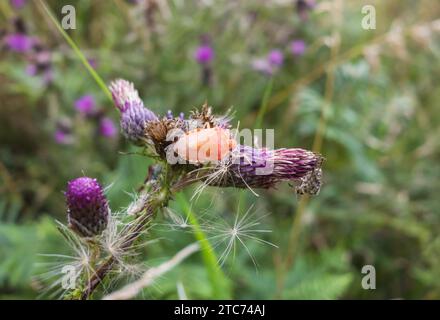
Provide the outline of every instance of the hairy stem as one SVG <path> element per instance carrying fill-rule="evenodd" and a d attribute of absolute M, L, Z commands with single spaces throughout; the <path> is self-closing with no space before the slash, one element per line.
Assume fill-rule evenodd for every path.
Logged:
<path fill-rule="evenodd" d="M 167 205 L 170 197 L 169 187 L 167 187 L 168 175 L 167 173 L 162 186 L 159 181 L 155 181 L 151 189 L 151 194 L 158 195 L 157 197 L 153 197 L 147 200 L 144 206 L 141 207 L 138 212 L 134 212 L 133 214 L 138 217 L 135 224 L 126 230 L 127 240 L 122 245 L 120 249 L 124 251 L 130 249 L 134 243 L 140 236 L 144 230 L 148 227 L 155 216 L 156 212 L 161 208 Z M 110 256 L 99 266 L 93 276 L 89 280 L 81 295 L 82 300 L 88 299 L 99 285 L 113 269 L 117 262 L 116 258 L 114 256 Z"/>

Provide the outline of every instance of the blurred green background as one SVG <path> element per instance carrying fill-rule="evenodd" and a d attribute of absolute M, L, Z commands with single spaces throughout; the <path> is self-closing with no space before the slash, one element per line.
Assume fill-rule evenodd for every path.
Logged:
<path fill-rule="evenodd" d="M 438 194 L 440 187 L 440 3 L 434 0 L 340 1 L 297 1 L 291 0 L 257 1 L 109 0 L 88 1 L 80 0 L 73 3 L 76 10 L 76 29 L 67 31 L 106 84 L 118 77 L 133 81 L 149 109 L 163 115 L 169 110 L 187 113 L 207 101 L 219 115 L 232 107 L 235 113 L 233 123 L 241 128 L 274 128 L 276 147 L 300 147 L 321 152 L 325 156 L 324 185 L 319 196 L 300 200 L 288 184 L 279 185 L 276 190 L 258 191 L 258 198 L 250 191 L 207 189 L 190 207 L 203 226 L 230 223 L 250 209 L 250 219 L 261 224 L 249 228 L 249 234 L 277 246 L 267 245 L 250 237 L 243 238 L 246 248 L 239 242 L 224 260 L 222 281 L 228 283 L 226 297 L 240 299 L 325 299 L 440 298 L 440 202 Z M 103 119 L 112 119 L 118 131 L 118 113 L 48 17 L 39 1 L 16 1 L 2 0 L 0 8 L 0 299 L 35 299 L 47 284 L 38 277 L 40 254 L 69 252 L 55 225 L 55 220 L 66 222 L 63 191 L 68 180 L 84 174 L 99 178 L 106 187 L 113 212 L 130 204 L 131 195 L 142 183 L 152 160 L 141 156 L 118 134 L 105 134 L 101 129 Z M 214 283 L 199 252 L 158 280 L 138 298 L 156 299 L 179 298 L 177 286 L 183 288 L 188 298 L 210 299 L 216 297 Z M 147 239 L 157 239 L 143 249 L 138 260 L 147 266 L 157 265 L 194 240 L 193 234 L 172 225 L 186 214 L 182 201 L 173 201 L 168 210 L 160 214 Z M 373 265 L 376 270 L 376 290 L 364 290 L 361 285 L 363 265 Z M 362 29 L 362 7 L 368 4 L 376 8 L 376 30 Z M 210 44 L 215 54 L 210 64 L 199 64 L 193 54 L 201 44 Z M 268 53 L 279 49 L 285 58 L 282 64 L 264 73 L 256 64 L 267 66 Z M 94 113 L 86 115 L 78 111 L 78 99 L 91 96 Z M 61 8 L 72 1 L 46 1 L 61 22 Z M 39 45 L 32 53 L 25 47 L 28 40 Z M 220 244 L 215 250 L 220 258 L 225 248 Z M 293 42 L 305 44 L 304 50 L 294 48 Z M 188 200 L 194 188 L 184 192 Z M 19 33 L 32 39 L 17 39 Z M 263 233 L 251 229 L 272 230 Z"/>

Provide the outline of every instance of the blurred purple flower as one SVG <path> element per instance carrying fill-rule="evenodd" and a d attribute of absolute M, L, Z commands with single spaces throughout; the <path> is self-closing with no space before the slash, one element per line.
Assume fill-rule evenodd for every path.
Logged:
<path fill-rule="evenodd" d="M 33 46 L 32 47 L 32 51 L 26 54 L 26 59 L 28 63 L 25 70 L 27 75 L 31 76 L 35 76 L 40 75 L 45 85 L 50 84 L 53 80 L 53 76 L 52 55 L 51 51 L 47 49 L 41 44 L 37 38 L 34 38 Z"/>
<path fill-rule="evenodd" d="M 93 69 L 96 69 L 97 67 L 97 60 L 93 58 L 90 58 L 87 60 L 90 65 Z"/>
<path fill-rule="evenodd" d="M 75 107 L 77 110 L 78 111 L 83 114 L 90 114 L 95 108 L 96 104 L 94 99 L 93 96 L 89 95 L 85 95 L 75 101 Z"/>
<path fill-rule="evenodd" d="M 37 64 L 43 67 L 45 66 L 49 66 L 51 64 L 52 60 L 52 55 L 50 51 L 48 50 L 43 50 L 39 49 L 35 54 L 34 57 L 33 57 Z"/>
<path fill-rule="evenodd" d="M 267 59 L 254 59 L 251 64 L 252 69 L 258 72 L 260 72 L 266 75 L 272 75 L 274 72 L 274 68 L 269 62 Z"/>
<path fill-rule="evenodd" d="M 99 129 L 99 131 L 101 135 L 107 138 L 111 138 L 115 136 L 117 133 L 117 129 L 112 119 L 108 118 L 109 117 L 105 117 L 100 120 Z"/>
<path fill-rule="evenodd" d="M 184 113 L 182 112 L 180 112 L 179 117 L 180 120 L 184 120 Z"/>
<path fill-rule="evenodd" d="M 43 80 L 46 85 L 52 83 L 54 76 L 53 70 L 51 68 L 47 68 L 49 69 L 44 70 L 43 76 Z"/>
<path fill-rule="evenodd" d="M 14 51 L 20 53 L 26 53 L 32 50 L 33 46 L 35 43 L 35 39 L 24 34 L 20 33 L 13 33 L 15 34 L 10 34 L 5 37 L 5 42 L 8 48 L 12 51 Z"/>
<path fill-rule="evenodd" d="M 171 110 L 168 110 L 166 114 L 167 119 L 173 119 L 173 114 Z"/>
<path fill-rule="evenodd" d="M 195 52 L 194 57 L 197 62 L 201 64 L 206 64 L 212 61 L 214 57 L 214 51 L 212 47 L 206 44 L 203 44 L 197 48 Z"/>
<path fill-rule="evenodd" d="M 282 65 L 284 57 L 282 51 L 277 49 L 275 49 L 271 51 L 268 56 L 267 59 L 269 63 L 270 64 L 277 67 Z"/>
<path fill-rule="evenodd" d="M 291 51 L 294 56 L 300 56 L 304 54 L 306 49 L 306 45 L 304 41 L 300 39 L 299 39 L 291 42 Z"/>
<path fill-rule="evenodd" d="M 35 76 L 37 73 L 37 66 L 35 64 L 31 63 L 26 66 L 26 74 L 30 76 Z"/>
<path fill-rule="evenodd" d="M 54 139 L 57 144 L 65 144 L 63 145 L 69 144 L 72 142 L 72 138 L 70 134 L 61 129 L 57 129 L 54 134 Z"/>
<path fill-rule="evenodd" d="M 18 9 L 20 9 L 26 5 L 27 0 L 10 0 L 11 5 L 15 8 Z"/>
<path fill-rule="evenodd" d="M 309 11 L 311 11 L 316 5 L 316 1 L 314 0 L 297 0 L 296 5 L 296 10 L 300 18 L 304 21 L 305 21 L 308 19 Z"/>

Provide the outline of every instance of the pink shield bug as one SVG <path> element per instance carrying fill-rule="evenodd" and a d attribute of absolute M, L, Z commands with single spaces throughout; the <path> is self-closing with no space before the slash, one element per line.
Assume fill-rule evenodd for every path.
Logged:
<path fill-rule="evenodd" d="M 179 138 L 174 144 L 173 151 L 181 158 L 193 164 L 203 164 L 211 162 L 218 162 L 225 158 L 237 145 L 236 141 L 232 138 L 228 129 L 217 127 L 213 128 L 200 128 L 188 131 Z"/>

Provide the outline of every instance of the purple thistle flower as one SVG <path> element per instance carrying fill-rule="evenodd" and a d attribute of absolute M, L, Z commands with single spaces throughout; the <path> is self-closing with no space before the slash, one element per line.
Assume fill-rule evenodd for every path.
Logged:
<path fill-rule="evenodd" d="M 254 59 L 251 64 L 252 69 L 265 75 L 269 76 L 273 75 L 274 71 L 275 71 L 273 66 L 271 65 L 267 59 Z"/>
<path fill-rule="evenodd" d="M 182 112 L 180 112 L 179 117 L 180 120 L 184 120 L 184 113 Z"/>
<path fill-rule="evenodd" d="M 43 81 L 46 85 L 52 82 L 54 74 L 52 66 L 52 53 L 44 47 L 36 40 L 33 49 L 32 53 L 27 56 L 28 60 L 28 64 L 26 68 L 26 73 L 31 76 L 35 76 L 40 75 Z"/>
<path fill-rule="evenodd" d="M 171 110 L 168 110 L 166 114 L 166 118 L 169 119 L 173 119 L 173 114 Z"/>
<path fill-rule="evenodd" d="M 92 58 L 90 58 L 86 60 L 88 61 L 88 62 L 93 69 L 96 69 L 98 64 L 96 59 Z"/>
<path fill-rule="evenodd" d="M 38 70 L 37 71 L 37 66 L 35 64 L 31 63 L 26 66 L 26 74 L 30 76 L 34 76 L 36 75 Z"/>
<path fill-rule="evenodd" d="M 101 135 L 107 138 L 111 138 L 115 136 L 117 133 L 117 129 L 112 119 L 108 118 L 109 117 L 105 117 L 100 120 L 99 129 L 99 131 Z"/>
<path fill-rule="evenodd" d="M 18 9 L 20 9 L 25 6 L 27 1 L 25 0 L 10 0 L 11 5 L 15 8 Z"/>
<path fill-rule="evenodd" d="M 121 114 L 120 124 L 121 128 L 123 134 L 128 140 L 137 145 L 141 145 L 146 142 L 145 129 L 147 122 L 152 120 L 151 111 L 145 108 L 141 107 L 132 107 L 127 110 Z"/>
<path fill-rule="evenodd" d="M 140 145 L 146 141 L 145 132 L 145 127 L 147 122 L 157 120 L 158 118 L 152 111 L 145 107 L 142 101 L 139 97 L 138 93 L 133 84 L 125 80 L 120 79 L 111 83 L 110 88 L 114 103 L 121 113 L 120 123 L 123 135 L 129 140 L 135 144 Z"/>
<path fill-rule="evenodd" d="M 291 42 L 291 51 L 294 56 L 300 56 L 304 54 L 306 49 L 306 45 L 304 41 L 299 39 Z"/>
<path fill-rule="evenodd" d="M 50 51 L 48 50 L 46 50 L 42 49 L 44 50 L 39 50 L 33 57 L 36 63 L 42 68 L 47 67 L 45 68 L 50 67 L 52 60 L 52 55 Z"/>
<path fill-rule="evenodd" d="M 138 105 L 143 106 L 143 103 L 139 96 L 137 91 L 134 87 L 133 83 L 127 81 L 122 79 L 118 79 L 111 83 L 109 88 L 112 94 L 113 101 L 120 112 L 124 112 L 128 109 Z"/>
<path fill-rule="evenodd" d="M 284 181 L 299 180 L 303 183 L 307 184 L 306 182 L 311 180 L 312 176 L 316 176 L 315 172 L 320 172 L 320 168 L 323 160 L 321 156 L 307 150 L 297 148 L 289 149 L 278 149 L 274 150 L 253 148 L 248 146 L 239 146 L 240 153 L 236 161 L 229 166 L 227 174 L 223 177 L 211 182 L 210 185 L 214 185 L 222 187 L 250 188 L 263 188 L 265 189 L 274 187 L 279 182 Z M 319 184 L 318 190 L 320 186 L 320 180 L 315 184 Z"/>
<path fill-rule="evenodd" d="M 283 64 L 284 56 L 281 50 L 275 49 L 270 52 L 267 58 L 268 61 L 270 65 L 277 67 L 281 66 Z"/>
<path fill-rule="evenodd" d="M 53 82 L 54 77 L 54 73 L 52 69 L 50 68 L 49 68 L 43 71 L 43 80 L 46 85 L 47 85 Z"/>
<path fill-rule="evenodd" d="M 75 108 L 81 113 L 85 115 L 91 114 L 94 110 L 96 106 L 96 104 L 93 96 L 89 95 L 85 95 L 76 100 L 75 103 Z"/>
<path fill-rule="evenodd" d="M 213 60 L 214 56 L 214 50 L 210 45 L 206 44 L 201 44 L 196 50 L 194 54 L 194 57 L 197 62 L 201 64 L 207 64 Z"/>
<path fill-rule="evenodd" d="M 26 53 L 30 51 L 33 47 L 35 43 L 35 39 L 24 34 L 20 33 L 13 33 L 15 34 L 10 34 L 5 37 L 5 42 L 8 48 L 12 51 L 20 53 Z"/>
<path fill-rule="evenodd" d="M 57 144 L 67 145 L 72 143 L 72 136 L 67 132 L 61 129 L 57 129 L 54 134 L 54 139 Z"/>
<path fill-rule="evenodd" d="M 108 202 L 99 183 L 94 179 L 87 177 L 80 177 L 68 182 L 67 189 L 65 193 L 67 208 L 67 214 L 69 227 L 81 236 L 88 237 L 99 235 L 106 227 L 108 222 L 109 210 Z"/>
<path fill-rule="evenodd" d="M 309 11 L 311 11 L 316 5 L 316 1 L 314 0 L 297 0 L 296 5 L 296 10 L 301 20 L 305 21 L 308 19 Z"/>

